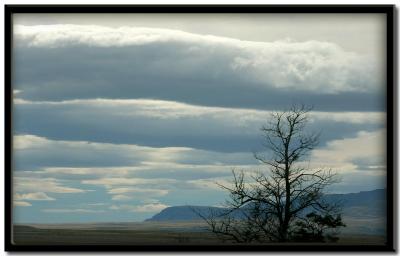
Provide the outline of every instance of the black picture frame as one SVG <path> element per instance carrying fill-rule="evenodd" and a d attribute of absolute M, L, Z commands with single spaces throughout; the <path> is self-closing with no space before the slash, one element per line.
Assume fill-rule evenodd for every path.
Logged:
<path fill-rule="evenodd" d="M 5 129 L 5 236 L 5 251 L 79 251 L 104 252 L 108 251 L 169 252 L 187 251 L 192 252 L 236 252 L 287 251 L 301 251 L 326 252 L 341 251 L 352 252 L 395 251 L 394 234 L 395 230 L 394 206 L 395 180 L 397 167 L 394 156 L 397 136 L 395 126 L 395 101 L 396 89 L 394 69 L 396 53 L 395 48 L 394 20 L 395 10 L 395 5 L 110 5 L 5 5 Z M 149 246 L 127 245 L 18 245 L 12 244 L 12 147 L 12 71 L 12 37 L 13 33 L 12 26 L 12 15 L 18 13 L 156 13 L 327 13 L 377 13 L 386 14 L 387 34 L 386 32 L 387 80 L 386 102 L 387 118 L 387 230 L 387 243 L 383 245 L 289 245 L 285 244 L 279 245 L 265 245 L 261 246 L 239 245 L 195 246 L 184 245 L 180 246 L 156 245 Z"/>

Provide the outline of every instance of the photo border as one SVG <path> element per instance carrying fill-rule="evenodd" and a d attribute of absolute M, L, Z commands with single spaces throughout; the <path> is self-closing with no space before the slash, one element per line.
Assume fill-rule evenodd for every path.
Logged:
<path fill-rule="evenodd" d="M 358 252 L 387 251 L 394 252 L 396 248 L 394 242 L 394 225 L 398 225 L 394 221 L 394 190 L 396 165 L 394 159 L 397 131 L 394 135 L 395 121 L 395 93 L 397 89 L 394 80 L 394 56 L 395 52 L 394 23 L 395 5 L 390 5 L 5 5 L 5 120 L 5 228 L 5 251 L 70 251 L 81 252 L 85 251 L 96 252 L 126 251 L 149 252 L 177 252 L 181 251 L 194 252 L 245 252 L 280 251 L 284 252 L 295 251 L 331 252 L 336 251 Z M 113 13 L 117 14 L 122 13 L 325 13 L 377 13 L 386 14 L 386 55 L 387 59 L 386 74 L 387 81 L 386 94 L 387 142 L 386 146 L 387 160 L 387 217 L 386 221 L 387 243 L 383 245 L 311 245 L 307 244 L 301 245 L 290 245 L 286 244 L 278 245 L 193 245 L 16 245 L 12 243 L 12 128 L 12 44 L 12 16 L 15 13 Z"/>

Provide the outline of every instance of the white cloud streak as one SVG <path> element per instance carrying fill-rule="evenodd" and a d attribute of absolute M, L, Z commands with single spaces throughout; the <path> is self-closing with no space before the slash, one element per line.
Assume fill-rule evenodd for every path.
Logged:
<path fill-rule="evenodd" d="M 97 213 L 101 213 L 105 212 L 104 210 L 100 210 L 82 209 L 66 209 L 56 208 L 54 209 L 44 209 L 41 211 L 48 213 L 73 213 L 80 214 L 85 213 L 90 214 Z"/>
<path fill-rule="evenodd" d="M 14 206 L 27 207 L 33 206 L 32 205 L 32 204 L 28 202 L 22 201 L 14 201 Z"/>
<path fill-rule="evenodd" d="M 84 193 L 85 190 L 78 188 L 73 188 L 66 186 L 62 185 L 60 181 L 56 179 L 52 178 L 43 178 L 23 177 L 19 177 L 17 176 L 13 178 L 13 188 L 15 192 L 20 192 L 39 193 L 43 193 L 47 192 L 52 193 Z"/>
<path fill-rule="evenodd" d="M 130 196 L 124 195 L 117 195 L 113 196 L 111 200 L 118 201 L 128 201 L 134 199 Z"/>
<path fill-rule="evenodd" d="M 53 198 L 48 196 L 46 193 L 42 192 L 33 192 L 35 193 L 20 194 L 16 193 L 14 196 L 14 200 L 24 200 L 41 201 L 51 201 L 56 200 Z"/>
<path fill-rule="evenodd" d="M 168 207 L 168 205 L 160 203 L 149 203 L 151 204 L 137 205 L 136 206 L 123 204 L 124 205 L 113 205 L 109 208 L 112 210 L 125 211 L 133 212 L 150 213 L 155 213 L 160 211 Z"/>
<path fill-rule="evenodd" d="M 144 194 L 150 197 L 155 196 L 163 196 L 167 194 L 168 194 L 168 190 L 152 189 L 144 189 L 133 187 L 122 187 L 118 188 L 111 189 L 107 192 L 110 194 Z"/>
<path fill-rule="evenodd" d="M 318 149 L 312 152 L 311 158 L 315 165 L 319 163 L 323 166 L 333 167 L 340 172 L 353 171 L 357 170 L 357 162 L 360 161 L 368 163 L 372 163 L 373 167 L 377 167 L 379 168 L 373 168 L 373 171 L 368 174 L 374 174 L 386 175 L 386 169 L 385 163 L 386 159 L 386 134 L 385 130 L 377 130 L 379 131 L 370 132 L 360 131 L 355 138 L 351 138 L 339 140 L 336 140 L 329 142 L 326 148 Z"/>
<path fill-rule="evenodd" d="M 99 179 L 87 180 L 82 180 L 81 182 L 82 184 L 97 185 L 102 185 L 106 187 L 110 188 L 113 186 L 134 185 L 150 185 L 163 184 L 174 183 L 177 181 L 174 179 L 153 179 L 133 178 L 103 178 Z"/>
<path fill-rule="evenodd" d="M 193 105 L 179 102 L 162 100 L 140 99 L 109 99 L 99 98 L 97 99 L 83 99 L 59 101 L 30 101 L 21 99 L 17 99 L 14 103 L 18 105 L 27 105 L 49 107 L 61 107 L 78 108 L 85 112 L 95 112 L 106 113 L 109 115 L 113 115 L 129 117 L 143 117 L 160 119 L 165 120 L 177 120 L 185 118 L 192 118 L 207 119 L 218 122 L 220 120 L 234 124 L 234 122 L 241 127 L 247 126 L 246 124 L 252 124 L 253 121 L 263 121 L 270 116 L 273 111 L 241 108 L 234 108 L 214 107 Z M 353 112 L 349 111 L 343 112 L 333 112 L 311 111 L 309 114 L 312 121 L 324 121 L 328 120 L 332 121 L 356 124 L 365 123 L 380 123 L 385 122 L 386 113 L 382 112 Z"/>

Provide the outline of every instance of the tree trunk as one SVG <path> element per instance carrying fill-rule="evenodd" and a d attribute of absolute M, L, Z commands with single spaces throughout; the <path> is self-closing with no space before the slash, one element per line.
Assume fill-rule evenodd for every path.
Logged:
<path fill-rule="evenodd" d="M 285 171 L 284 175 L 285 181 L 285 209 L 284 222 L 282 228 L 282 237 L 283 241 L 287 241 L 288 239 L 288 231 L 290 216 L 291 201 L 290 192 L 291 194 L 289 176 L 290 172 L 289 163 L 289 155 L 290 134 L 288 139 L 287 137 L 286 143 L 284 143 L 285 149 L 285 156 L 284 154 L 285 160 Z"/>

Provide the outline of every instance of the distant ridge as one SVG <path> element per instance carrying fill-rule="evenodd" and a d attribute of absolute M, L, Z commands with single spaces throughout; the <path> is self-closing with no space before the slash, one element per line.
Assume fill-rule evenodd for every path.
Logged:
<path fill-rule="evenodd" d="M 357 193 L 339 194 L 329 194 L 325 196 L 325 200 L 331 202 L 341 202 L 344 217 L 356 217 L 381 218 L 386 216 L 386 189 L 378 189 L 370 191 L 362 191 Z M 174 206 L 166 208 L 145 221 L 194 221 L 202 219 L 199 214 L 206 216 L 212 212 L 223 212 L 225 208 L 206 206 L 194 206 L 187 205 L 183 206 Z"/>
<path fill-rule="evenodd" d="M 211 212 L 217 212 L 221 211 L 221 212 L 225 209 L 219 207 L 201 206 L 193 206 L 188 205 L 184 206 L 174 206 L 163 209 L 163 210 L 155 215 L 151 218 L 144 221 L 181 221 L 200 220 L 201 218 L 198 214 L 206 216 Z"/>

